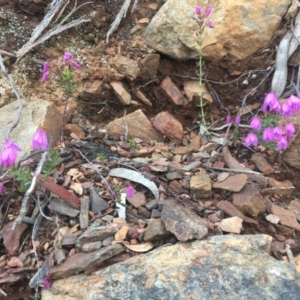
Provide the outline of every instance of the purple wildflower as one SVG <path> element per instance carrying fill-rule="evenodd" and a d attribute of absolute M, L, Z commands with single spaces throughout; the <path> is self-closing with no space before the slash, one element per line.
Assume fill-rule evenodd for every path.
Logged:
<path fill-rule="evenodd" d="M 4 144 L 4 149 L 0 154 L 0 163 L 4 165 L 4 167 L 8 168 L 10 166 L 14 165 L 17 157 L 17 152 L 22 150 L 21 149 L 20 147 L 19 147 L 14 143 L 12 141 L 6 140 Z"/>
<path fill-rule="evenodd" d="M 282 136 L 282 132 L 283 134 L 282 129 L 282 128 L 278 126 L 274 127 L 276 128 L 273 128 L 274 137 L 277 139 L 280 139 Z"/>
<path fill-rule="evenodd" d="M 198 4 L 195 8 L 195 11 L 197 15 L 200 15 L 201 13 L 201 8 Z"/>
<path fill-rule="evenodd" d="M 291 95 L 288 100 L 289 101 L 292 103 L 293 107 L 293 109 L 299 112 L 300 114 L 300 98 L 294 95 Z"/>
<path fill-rule="evenodd" d="M 78 62 L 74 61 L 72 61 L 71 64 L 76 68 L 80 68 L 80 64 Z"/>
<path fill-rule="evenodd" d="M 35 134 L 32 139 L 32 147 L 33 149 L 37 149 L 41 148 L 42 150 L 46 150 L 48 145 L 48 141 L 47 137 L 45 133 L 42 129 L 39 129 Z"/>
<path fill-rule="evenodd" d="M 284 150 L 286 150 L 288 146 L 288 144 L 287 140 L 285 136 L 280 136 L 282 137 L 278 140 L 277 145 L 277 147 L 279 151 Z"/>
<path fill-rule="evenodd" d="M 284 117 L 288 117 L 293 115 L 294 112 L 293 109 L 294 106 L 291 100 L 289 98 L 282 106 L 282 114 Z"/>
<path fill-rule="evenodd" d="M 206 7 L 205 16 L 207 17 L 211 14 L 212 10 L 212 5 L 208 5 L 207 9 Z"/>
<path fill-rule="evenodd" d="M 133 198 L 134 191 L 133 187 L 130 185 L 127 190 L 127 197 L 131 198 L 132 196 Z"/>
<path fill-rule="evenodd" d="M 230 115 L 227 115 L 226 118 L 226 124 L 230 124 L 231 123 L 231 119 Z"/>
<path fill-rule="evenodd" d="M 43 65 L 43 71 L 44 73 L 49 71 L 49 68 L 50 66 L 48 61 L 45 61 Z"/>
<path fill-rule="evenodd" d="M 244 141 L 245 146 L 249 147 L 250 146 L 252 145 L 256 147 L 258 144 L 258 140 L 257 136 L 253 133 L 251 133 L 253 132 L 249 133 L 245 139 L 245 143 Z"/>
<path fill-rule="evenodd" d="M 44 72 L 42 76 L 42 77 L 41 81 L 44 82 L 48 80 L 49 76 L 48 72 Z"/>
<path fill-rule="evenodd" d="M 236 116 L 235 121 L 235 125 L 239 125 L 240 123 L 240 116 Z"/>
<path fill-rule="evenodd" d="M 0 183 L 0 194 L 2 194 L 4 190 L 4 186 L 3 183 Z"/>
<path fill-rule="evenodd" d="M 63 58 L 64 61 L 66 61 L 70 60 L 73 56 L 74 55 L 70 52 L 65 52 Z"/>
<path fill-rule="evenodd" d="M 261 122 L 259 118 L 260 117 L 255 116 L 252 120 L 250 124 L 250 126 L 253 130 L 257 130 L 257 131 L 261 129 Z"/>
<path fill-rule="evenodd" d="M 52 283 L 50 279 L 51 278 L 47 278 L 43 280 L 40 284 L 40 286 L 44 288 L 46 290 L 50 289 L 52 285 Z"/>
<path fill-rule="evenodd" d="M 288 141 L 292 138 L 292 136 L 295 132 L 295 128 L 293 124 L 291 123 L 287 123 L 285 127 L 286 137 Z"/>
<path fill-rule="evenodd" d="M 207 26 L 210 28 L 214 28 L 214 26 L 211 20 L 208 20 L 207 22 Z"/>
<path fill-rule="evenodd" d="M 274 133 L 272 129 L 272 128 L 267 127 L 264 131 L 263 134 L 263 141 L 266 142 L 270 142 L 274 141 L 275 137 Z"/>
<path fill-rule="evenodd" d="M 280 105 L 276 96 L 274 92 L 271 92 L 267 94 L 264 100 L 263 107 L 262 109 L 265 114 L 268 110 L 271 111 L 277 111 L 278 109 L 278 104 L 279 106 L 279 112 L 280 110 Z M 274 108 L 275 106 L 275 110 Z"/>

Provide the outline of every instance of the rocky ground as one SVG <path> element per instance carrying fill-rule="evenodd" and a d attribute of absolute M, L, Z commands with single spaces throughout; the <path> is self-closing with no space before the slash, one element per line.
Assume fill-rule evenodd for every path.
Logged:
<path fill-rule="evenodd" d="M 160 299 L 175 299 L 184 295 L 193 295 L 192 282 L 195 277 L 207 284 L 211 275 L 216 273 L 225 282 L 223 286 L 210 284 L 216 292 L 201 287 L 208 297 L 222 297 L 233 292 L 246 280 L 259 287 L 254 299 L 283 299 L 286 289 L 294 290 L 289 299 L 297 299 L 299 285 L 300 259 L 300 216 L 299 187 L 296 179 L 286 173 L 295 158 L 295 151 L 289 152 L 287 161 L 281 164 L 282 157 L 278 152 L 260 147 L 252 151 L 242 145 L 247 129 L 240 127 L 238 136 L 235 129 L 222 128 L 227 114 L 238 115 L 244 95 L 248 97 L 242 120 L 246 124 L 251 118 L 249 112 L 259 108 L 265 95 L 269 90 L 270 78 L 259 85 L 274 62 L 276 46 L 285 32 L 287 24 L 282 24 L 271 43 L 248 58 L 230 67 L 209 61 L 206 66 L 208 94 L 205 98 L 211 126 L 218 129 L 209 138 L 199 135 L 198 100 L 197 95 L 200 91 L 196 83 L 198 67 L 195 60 L 177 61 L 155 51 L 144 42 L 143 33 L 164 1 L 140 1 L 135 11 L 122 20 L 118 30 L 105 42 L 105 35 L 124 1 L 95 1 L 77 11 L 73 18 L 88 16 L 91 21 L 53 37 L 27 54 L 18 63 L 14 57 L 4 56 L 5 64 L 24 100 L 23 116 L 15 132 L 15 140 L 22 143 L 23 154 L 31 152 L 27 142 L 40 124 L 47 128 L 53 145 L 59 149 L 60 161 L 56 171 L 34 192 L 49 219 L 40 216 L 36 202 L 32 199 L 27 215 L 22 225 L 12 232 L 13 222 L 19 214 L 23 196 L 13 184 L 7 183 L 5 194 L 1 195 L 1 215 L 0 276 L 1 290 L 8 294 L 8 299 L 31 299 L 36 293 L 34 288 L 46 277 L 54 282 L 52 289 L 43 292 L 43 299 L 68 299 L 81 299 L 102 292 L 104 297 L 121 299 L 126 291 L 128 299 L 145 299 L 154 294 Z M 30 33 L 43 19 L 49 1 L 0 1 L 0 49 L 14 54 L 30 37 Z M 63 129 L 63 143 L 60 139 L 65 100 L 63 92 L 54 79 L 41 84 L 42 64 L 47 58 L 53 70 L 65 51 L 71 51 L 82 67 L 74 71 L 76 91 L 68 103 L 66 123 Z M 4 127 L 17 107 L 6 79 L 3 75 L 0 79 L 0 114 L 5 117 Z M 173 279 L 167 289 L 171 294 L 160 294 L 160 288 L 165 285 L 167 273 L 172 274 Z M 253 260 L 258 268 L 246 274 L 245 271 Z M 238 299 L 247 299 L 251 289 L 245 291 Z M 113 291 L 108 289 L 117 280 L 119 286 Z M 33 171 L 38 161 L 30 159 L 30 165 Z M 273 284 L 266 287 L 263 275 Z M 115 202 L 118 196 L 125 206 Z M 271 274 L 280 272 L 280 280 Z M 127 192 L 132 186 L 134 191 L 132 196 Z M 85 288 L 77 289 L 84 280 Z"/>

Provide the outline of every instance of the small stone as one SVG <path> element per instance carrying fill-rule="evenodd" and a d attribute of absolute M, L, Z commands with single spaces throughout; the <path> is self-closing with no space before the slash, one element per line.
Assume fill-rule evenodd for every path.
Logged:
<path fill-rule="evenodd" d="M 153 209 L 151 213 L 151 218 L 156 219 L 161 217 L 161 212 L 157 209 Z"/>
<path fill-rule="evenodd" d="M 203 219 L 198 216 L 191 210 L 172 201 L 170 202 L 166 202 L 163 209 L 161 214 L 161 218 L 165 224 L 167 230 L 173 233 L 179 241 L 186 241 L 194 239 L 201 239 L 205 237 L 208 233 L 207 222 Z"/>
<path fill-rule="evenodd" d="M 66 135 L 70 135 L 72 133 L 76 134 L 76 136 L 77 136 L 81 139 L 85 138 L 85 134 L 84 132 L 78 125 L 74 124 L 66 124 L 64 128 L 64 131 Z"/>
<path fill-rule="evenodd" d="M 111 236 L 109 237 L 108 237 L 102 241 L 103 248 L 104 247 L 111 245 L 113 240 L 115 239 L 113 238 L 115 237 Z"/>
<path fill-rule="evenodd" d="M 172 141 L 176 143 L 181 143 L 183 138 L 183 130 L 182 126 L 179 121 L 175 119 L 175 117 L 165 110 L 164 112 L 161 112 L 157 115 L 155 117 L 153 121 L 153 126 L 164 135 L 170 139 Z"/>
<path fill-rule="evenodd" d="M 175 151 L 172 151 L 176 154 L 184 155 L 190 153 L 194 152 L 198 152 L 201 144 L 201 139 L 199 135 L 197 135 L 192 139 L 190 144 L 186 147 L 179 147 L 173 150 Z"/>
<path fill-rule="evenodd" d="M 274 235 L 276 239 L 280 242 L 284 242 L 286 239 L 287 238 L 281 235 L 276 234 Z"/>
<path fill-rule="evenodd" d="M 134 193 L 132 197 L 128 197 L 127 195 L 127 201 L 131 204 L 136 208 L 139 208 L 141 206 L 145 206 L 147 202 L 146 203 L 146 198 L 144 193 L 139 192 L 135 192 L 137 193 Z"/>
<path fill-rule="evenodd" d="M 28 226 L 27 224 L 23 222 L 19 225 L 13 230 L 12 229 L 15 221 L 11 221 L 11 222 L 4 224 L 0 232 L 4 242 L 4 245 L 9 255 L 14 256 L 18 252 L 20 245 L 20 239 L 23 233 L 27 228 Z"/>
<path fill-rule="evenodd" d="M 144 206 L 149 210 L 151 210 L 158 207 L 158 204 L 159 200 L 153 200 L 149 202 Z"/>
<path fill-rule="evenodd" d="M 265 202 L 258 189 L 248 184 L 244 188 L 240 193 L 235 193 L 233 196 L 233 205 L 236 207 L 245 215 L 256 218 L 259 215 L 263 214 L 266 210 L 266 206 Z"/>
<path fill-rule="evenodd" d="M 181 105 L 186 106 L 184 105 L 188 104 L 188 101 L 183 95 L 179 89 L 173 82 L 169 76 L 167 76 L 162 82 L 160 86 L 165 93 L 175 105 Z"/>
<path fill-rule="evenodd" d="M 145 104 L 151 107 L 152 106 L 152 102 L 139 90 L 136 92 L 136 96 Z"/>
<path fill-rule="evenodd" d="M 88 82 L 86 85 L 84 92 L 90 94 L 95 95 L 99 95 L 101 94 L 103 82 L 100 80 L 96 80 L 92 82 Z"/>
<path fill-rule="evenodd" d="M 24 265 L 22 261 L 17 257 L 13 257 L 15 256 L 11 257 L 7 264 L 8 267 L 15 268 L 15 267 L 20 268 L 24 267 Z"/>
<path fill-rule="evenodd" d="M 270 214 L 266 216 L 266 220 L 273 224 L 278 224 L 280 220 L 281 219 L 277 216 L 273 214 Z"/>
<path fill-rule="evenodd" d="M 88 243 L 83 245 L 82 247 L 82 251 L 85 252 L 90 252 L 100 249 L 102 245 L 102 242 L 101 241 L 97 241 L 97 242 Z"/>
<path fill-rule="evenodd" d="M 199 95 L 202 94 L 203 94 L 203 98 L 206 103 L 211 104 L 213 103 L 213 99 L 212 97 L 205 86 L 200 87 L 199 85 L 199 81 L 186 81 L 188 82 L 184 82 L 184 91 L 187 98 L 189 102 L 193 100 L 195 97 L 195 99 L 199 99 Z"/>
<path fill-rule="evenodd" d="M 128 232 L 130 228 L 129 226 L 122 226 L 115 235 L 115 240 L 118 241 L 124 241 L 126 238 Z"/>
<path fill-rule="evenodd" d="M 134 81 L 137 77 L 138 76 L 140 71 L 139 66 L 137 61 L 135 60 L 130 59 L 125 56 L 120 55 L 116 55 L 112 60 L 112 66 L 117 69 L 118 72 L 125 76 L 125 78 L 131 81 Z"/>
<path fill-rule="evenodd" d="M 160 55 L 158 54 L 147 54 L 140 62 L 142 67 L 141 70 L 140 76 L 145 79 L 152 79 L 156 77 L 159 66 L 160 60 Z"/>
<path fill-rule="evenodd" d="M 211 143 L 208 143 L 204 145 L 200 148 L 200 151 L 206 153 L 210 154 L 214 151 L 219 147 L 219 144 L 210 142 Z"/>
<path fill-rule="evenodd" d="M 227 232 L 239 234 L 241 232 L 242 228 L 242 224 L 243 220 L 238 217 L 230 217 L 232 218 L 227 218 L 222 220 L 218 225 L 221 230 Z"/>
<path fill-rule="evenodd" d="M 146 222 L 144 220 L 140 219 L 139 218 L 138 223 L 139 228 L 142 228 L 140 229 L 145 228 L 146 224 Z"/>
<path fill-rule="evenodd" d="M 219 174 L 217 178 L 218 182 L 221 182 L 227 179 L 230 175 L 229 173 L 224 172 L 220 174 Z"/>
<path fill-rule="evenodd" d="M 90 189 L 90 197 L 91 209 L 94 214 L 102 215 L 102 212 L 110 207 L 108 203 L 101 197 L 98 194 L 99 189 L 92 187 Z"/>
<path fill-rule="evenodd" d="M 101 241 L 110 236 L 113 236 L 117 231 L 117 229 L 111 226 L 101 226 L 93 228 L 91 225 L 77 240 L 76 243 L 79 247 L 84 244 L 97 241 Z"/>
<path fill-rule="evenodd" d="M 143 217 L 147 219 L 149 219 L 151 215 L 151 211 L 150 213 L 145 207 L 140 206 L 138 209 L 138 214 Z"/>
<path fill-rule="evenodd" d="M 190 182 L 190 190 L 192 194 L 196 199 L 203 198 L 207 198 L 211 197 L 212 193 L 211 179 L 210 178 L 208 174 L 204 173 L 197 173 L 196 175 L 191 177 Z"/>
<path fill-rule="evenodd" d="M 256 153 L 252 155 L 251 159 L 255 164 L 258 169 L 263 173 L 267 174 L 275 172 L 271 165 L 267 162 L 263 153 Z"/>
<path fill-rule="evenodd" d="M 210 222 L 215 223 L 221 221 L 221 220 L 215 213 L 213 214 L 208 215 L 208 217 L 207 217 Z"/>
<path fill-rule="evenodd" d="M 297 221 L 295 214 L 293 212 L 280 207 L 273 204 L 271 208 L 271 213 L 275 215 L 280 218 L 280 224 L 284 225 L 282 226 L 287 226 L 291 228 L 293 228 L 297 230 L 300 230 L 300 225 Z"/>
<path fill-rule="evenodd" d="M 150 219 L 148 225 L 144 234 L 144 239 L 145 241 L 149 241 L 160 240 L 170 236 L 170 232 L 166 230 L 166 227 L 162 219 Z"/>
<path fill-rule="evenodd" d="M 122 83 L 123 82 L 117 81 L 110 81 L 110 85 L 111 85 L 116 95 L 122 104 L 127 105 L 129 105 L 131 101 L 131 97 L 130 95 L 125 88 Z"/>
<path fill-rule="evenodd" d="M 248 178 L 246 174 L 238 174 L 230 177 L 224 181 L 222 182 L 216 182 L 213 184 L 213 188 L 217 188 L 234 192 L 239 192 L 243 189 L 247 182 L 247 178 Z"/>

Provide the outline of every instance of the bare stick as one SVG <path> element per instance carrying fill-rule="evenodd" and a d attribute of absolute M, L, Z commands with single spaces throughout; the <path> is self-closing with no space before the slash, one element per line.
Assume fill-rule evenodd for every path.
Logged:
<path fill-rule="evenodd" d="M 0 287 L 0 293 L 6 297 L 7 295 Z"/>
<path fill-rule="evenodd" d="M 23 199 L 21 207 L 19 216 L 17 217 L 15 221 L 12 229 L 14 230 L 16 227 L 16 226 L 20 224 L 27 211 L 28 202 L 31 194 L 32 194 L 36 185 L 38 176 L 39 176 L 46 161 L 48 153 L 48 151 L 45 151 L 42 155 L 38 165 L 33 175 L 33 176 L 30 187 L 29 188 L 26 192 Z"/>
<path fill-rule="evenodd" d="M 124 121 L 126 129 L 125 134 L 125 140 L 127 143 L 128 135 L 128 125 L 126 119 L 126 108 L 124 111 Z"/>

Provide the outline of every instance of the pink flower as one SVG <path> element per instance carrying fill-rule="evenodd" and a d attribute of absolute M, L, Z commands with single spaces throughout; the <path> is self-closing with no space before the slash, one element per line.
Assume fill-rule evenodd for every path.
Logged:
<path fill-rule="evenodd" d="M 4 190 L 4 186 L 3 183 L 0 183 L 0 194 L 2 194 Z"/>
<path fill-rule="evenodd" d="M 76 68 L 80 68 L 80 64 L 78 62 L 74 61 L 72 61 L 71 64 Z"/>
<path fill-rule="evenodd" d="M 198 4 L 195 8 L 195 11 L 197 15 L 200 15 L 201 13 L 201 8 Z"/>
<path fill-rule="evenodd" d="M 238 125 L 240 124 L 240 116 L 236 116 L 235 120 L 235 124 Z"/>
<path fill-rule="evenodd" d="M 49 64 L 46 60 L 43 65 L 43 71 L 44 73 L 49 71 L 50 64 L 49 66 Z"/>
<path fill-rule="evenodd" d="M 43 280 L 40 284 L 40 286 L 44 288 L 46 290 L 50 289 L 52 285 L 52 283 L 50 279 L 51 278 L 47 278 Z"/>
<path fill-rule="evenodd" d="M 273 128 L 269 128 L 269 127 L 265 129 L 263 133 L 263 141 L 266 142 L 270 142 L 274 141 L 275 137 L 274 133 L 272 129 Z"/>
<path fill-rule="evenodd" d="M 45 133 L 42 129 L 39 129 L 35 134 L 32 139 L 32 147 L 33 149 L 37 149 L 41 148 L 42 150 L 46 150 L 48 145 L 48 142 L 47 137 Z"/>
<path fill-rule="evenodd" d="M 288 146 L 288 144 L 287 139 L 283 136 L 278 140 L 277 145 L 277 147 L 279 151 L 284 150 L 286 150 Z"/>
<path fill-rule="evenodd" d="M 131 198 L 132 196 L 133 198 L 134 191 L 133 187 L 130 185 L 127 190 L 127 197 Z"/>
<path fill-rule="evenodd" d="M 293 124 L 291 123 L 287 123 L 285 127 L 286 137 L 288 141 L 292 138 L 292 136 L 295 132 L 295 128 Z"/>
<path fill-rule="evenodd" d="M 8 168 L 10 166 L 14 165 L 17 157 L 17 152 L 22 150 L 21 149 L 20 147 L 19 147 L 14 143 L 12 141 L 6 140 L 4 144 L 4 149 L 0 154 L 0 163 L 4 165 L 4 167 Z"/>
<path fill-rule="evenodd" d="M 214 28 L 214 26 L 211 20 L 208 20 L 207 22 L 207 26 L 210 28 Z"/>
<path fill-rule="evenodd" d="M 262 109 L 265 114 L 268 110 L 271 111 L 279 112 L 281 109 L 280 104 L 274 92 L 271 92 L 267 94 L 264 100 L 263 107 Z"/>
<path fill-rule="evenodd" d="M 282 128 L 278 126 L 274 127 L 276 128 L 273 128 L 274 137 L 277 139 L 280 139 L 282 135 L 283 131 L 282 133 Z"/>
<path fill-rule="evenodd" d="M 63 58 L 64 61 L 66 61 L 70 60 L 73 56 L 74 55 L 70 52 L 65 52 Z"/>
<path fill-rule="evenodd" d="M 292 103 L 293 109 L 299 112 L 300 114 L 300 98 L 294 95 L 291 95 L 288 100 L 289 101 Z"/>
<path fill-rule="evenodd" d="M 42 77 L 41 81 L 44 82 L 47 80 L 48 80 L 49 75 L 48 72 L 44 72 L 42 76 Z"/>
<path fill-rule="evenodd" d="M 256 147 L 258 144 L 258 140 L 257 136 L 253 133 L 251 133 L 253 132 L 249 133 L 245 139 L 245 143 L 244 141 L 245 146 L 250 147 L 252 145 Z"/>
<path fill-rule="evenodd" d="M 282 106 L 282 114 L 284 117 L 288 117 L 293 115 L 294 111 L 293 106 L 294 106 L 291 100 L 290 99 L 286 101 Z"/>
<path fill-rule="evenodd" d="M 226 124 L 230 124 L 231 123 L 231 119 L 230 115 L 227 115 L 226 120 Z"/>
<path fill-rule="evenodd" d="M 250 126 L 253 130 L 257 130 L 257 131 L 261 129 L 261 122 L 260 120 L 256 115 L 252 120 L 250 124 Z"/>
<path fill-rule="evenodd" d="M 208 17 L 211 13 L 212 9 L 212 5 L 208 5 L 207 9 L 206 7 L 205 16 Z"/>

